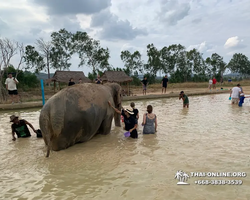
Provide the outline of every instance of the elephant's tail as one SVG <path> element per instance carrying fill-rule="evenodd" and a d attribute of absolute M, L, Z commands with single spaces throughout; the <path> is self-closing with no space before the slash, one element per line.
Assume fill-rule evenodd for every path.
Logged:
<path fill-rule="evenodd" d="M 46 114 L 45 112 L 40 114 L 40 126 L 42 133 L 44 141 L 47 146 L 47 150 L 46 157 L 49 157 L 51 148 L 51 144 L 52 130 L 50 119 L 50 118 L 47 114 L 47 112 Z"/>
<path fill-rule="evenodd" d="M 47 148 L 47 152 L 46 157 L 49 157 L 50 153 L 50 145 L 48 145 Z"/>

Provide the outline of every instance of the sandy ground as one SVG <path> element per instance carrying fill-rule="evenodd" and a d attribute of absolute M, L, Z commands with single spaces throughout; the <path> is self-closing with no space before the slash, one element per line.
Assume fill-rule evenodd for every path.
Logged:
<path fill-rule="evenodd" d="M 206 83 L 182 83 L 178 84 L 170 84 L 167 89 L 166 93 L 162 93 L 162 89 L 160 84 L 149 85 L 147 91 L 146 95 L 143 95 L 142 91 L 142 87 L 131 86 L 129 91 L 133 92 L 131 96 L 124 96 L 124 100 L 148 99 L 166 97 L 171 97 L 176 96 L 181 92 L 179 91 L 184 91 L 188 95 L 193 95 L 217 93 L 230 93 L 230 89 L 237 83 L 223 85 L 223 86 L 218 85 L 216 89 L 209 90 Z M 20 91 L 19 92 L 21 98 L 22 104 L 16 104 L 16 103 L 12 105 L 10 99 L 5 103 L 0 105 L 0 110 L 7 109 L 17 109 L 24 108 L 33 107 L 42 107 L 42 91 L 38 88 L 28 92 Z M 55 94 L 54 93 L 53 87 L 46 87 L 45 90 L 45 101 Z M 242 85 L 243 90 L 246 95 L 250 95 L 250 81 L 245 81 L 243 87 Z M 224 89 L 221 92 L 221 86 Z M 122 89 L 127 89 L 127 86 Z"/>

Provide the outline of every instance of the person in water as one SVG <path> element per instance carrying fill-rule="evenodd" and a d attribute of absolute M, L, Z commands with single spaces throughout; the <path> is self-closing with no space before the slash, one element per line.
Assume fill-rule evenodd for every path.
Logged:
<path fill-rule="evenodd" d="M 244 104 L 244 99 L 246 98 L 250 98 L 250 96 L 246 97 L 245 97 L 244 93 L 241 93 L 240 95 L 240 99 L 238 105 L 240 107 L 242 107 L 243 102 Z"/>
<path fill-rule="evenodd" d="M 135 108 L 135 103 L 133 102 L 132 101 L 130 105 L 133 110 L 134 116 L 133 114 L 134 117 L 137 121 L 138 122 L 139 117 L 139 113 L 138 109 Z"/>
<path fill-rule="evenodd" d="M 184 94 L 184 91 L 181 91 L 179 95 L 179 100 L 182 99 L 183 101 L 183 108 L 187 107 L 188 109 L 189 107 L 189 101 L 188 96 Z"/>
<path fill-rule="evenodd" d="M 72 78 L 70 78 L 68 85 L 68 86 L 75 85 L 74 79 Z"/>
<path fill-rule="evenodd" d="M 143 134 L 155 134 L 153 133 L 157 132 L 157 118 L 155 114 L 151 112 L 153 111 L 153 107 L 150 105 L 147 106 L 147 112 L 149 113 L 145 113 L 143 117 L 143 121 L 142 125 L 144 126 L 143 130 Z"/>
<path fill-rule="evenodd" d="M 36 131 L 33 126 L 30 123 L 23 119 L 24 120 L 19 120 L 19 117 L 14 115 L 10 116 L 10 122 L 14 123 L 11 125 L 12 133 L 12 140 L 15 141 L 16 139 L 15 134 L 16 134 L 18 138 L 23 138 L 30 137 L 31 135 L 29 130 L 27 126 L 28 125 L 30 126 L 35 133 L 37 133 L 37 129 Z"/>
<path fill-rule="evenodd" d="M 137 128 L 138 126 L 137 120 L 135 119 L 133 115 L 134 115 L 133 111 L 128 109 L 123 109 L 122 107 L 122 111 L 121 111 L 116 108 L 112 106 L 110 102 L 107 103 L 114 109 L 116 113 L 121 114 L 124 118 L 125 130 L 130 132 L 130 137 L 135 139 L 138 138 Z"/>

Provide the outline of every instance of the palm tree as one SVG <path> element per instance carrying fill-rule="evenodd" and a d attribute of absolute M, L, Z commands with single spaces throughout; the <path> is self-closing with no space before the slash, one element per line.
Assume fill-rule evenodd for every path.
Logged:
<path fill-rule="evenodd" d="M 183 174 L 182 170 L 180 170 L 178 171 L 177 172 L 175 176 L 175 179 L 178 179 L 180 182 L 183 176 Z"/>
<path fill-rule="evenodd" d="M 189 177 L 189 175 L 184 172 L 183 175 L 183 183 L 185 180 L 186 182 Z"/>

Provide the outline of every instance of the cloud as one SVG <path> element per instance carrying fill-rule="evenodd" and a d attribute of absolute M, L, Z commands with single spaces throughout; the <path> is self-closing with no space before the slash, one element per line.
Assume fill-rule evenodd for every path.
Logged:
<path fill-rule="evenodd" d="M 238 36 L 234 36 L 236 37 L 231 37 L 227 39 L 226 43 L 224 44 L 224 48 L 227 49 L 235 49 L 247 47 L 246 46 L 242 44 L 243 40 L 240 40 Z"/>
<path fill-rule="evenodd" d="M 66 0 L 31 0 L 37 4 L 44 6 L 47 8 L 48 14 L 53 15 L 67 15 L 86 14 L 91 14 L 96 13 L 110 6 L 111 4 L 110 0 L 72 0 L 74 1 Z"/>
<path fill-rule="evenodd" d="M 179 3 L 178 0 L 173 0 L 165 1 L 167 0 L 162 0 L 161 5 L 161 9 L 158 15 L 159 20 L 165 22 L 169 25 L 173 25 L 172 26 L 177 24 L 177 22 L 183 19 L 189 14 L 190 8 L 191 8 L 189 3 Z"/>
<path fill-rule="evenodd" d="M 33 35 L 39 35 L 37 34 L 41 33 L 42 30 L 38 28 L 31 28 L 29 32 Z"/>
<path fill-rule="evenodd" d="M 116 40 L 120 39 L 125 40 L 131 40 L 138 36 L 139 35 L 147 35 L 147 31 L 143 29 L 135 28 L 132 27 L 131 23 L 127 20 L 119 20 L 119 18 L 115 15 L 111 13 L 109 9 L 105 9 L 107 10 L 102 11 L 99 13 L 92 16 L 91 23 L 91 27 L 95 27 L 101 29 L 98 33 L 101 39 L 112 40 Z"/>
<path fill-rule="evenodd" d="M 4 34 L 4 33 L 8 32 L 9 28 L 8 24 L 5 22 L 0 18 L 0 34 Z"/>
<path fill-rule="evenodd" d="M 199 44 L 194 45 L 190 45 L 187 49 L 188 51 L 194 49 L 194 48 L 198 50 L 200 53 L 211 52 L 215 51 L 215 46 L 207 44 L 207 42 L 205 41 Z"/>
<path fill-rule="evenodd" d="M 193 20 L 192 19 L 192 23 L 197 24 L 201 22 L 203 20 L 201 18 L 197 18 Z"/>

